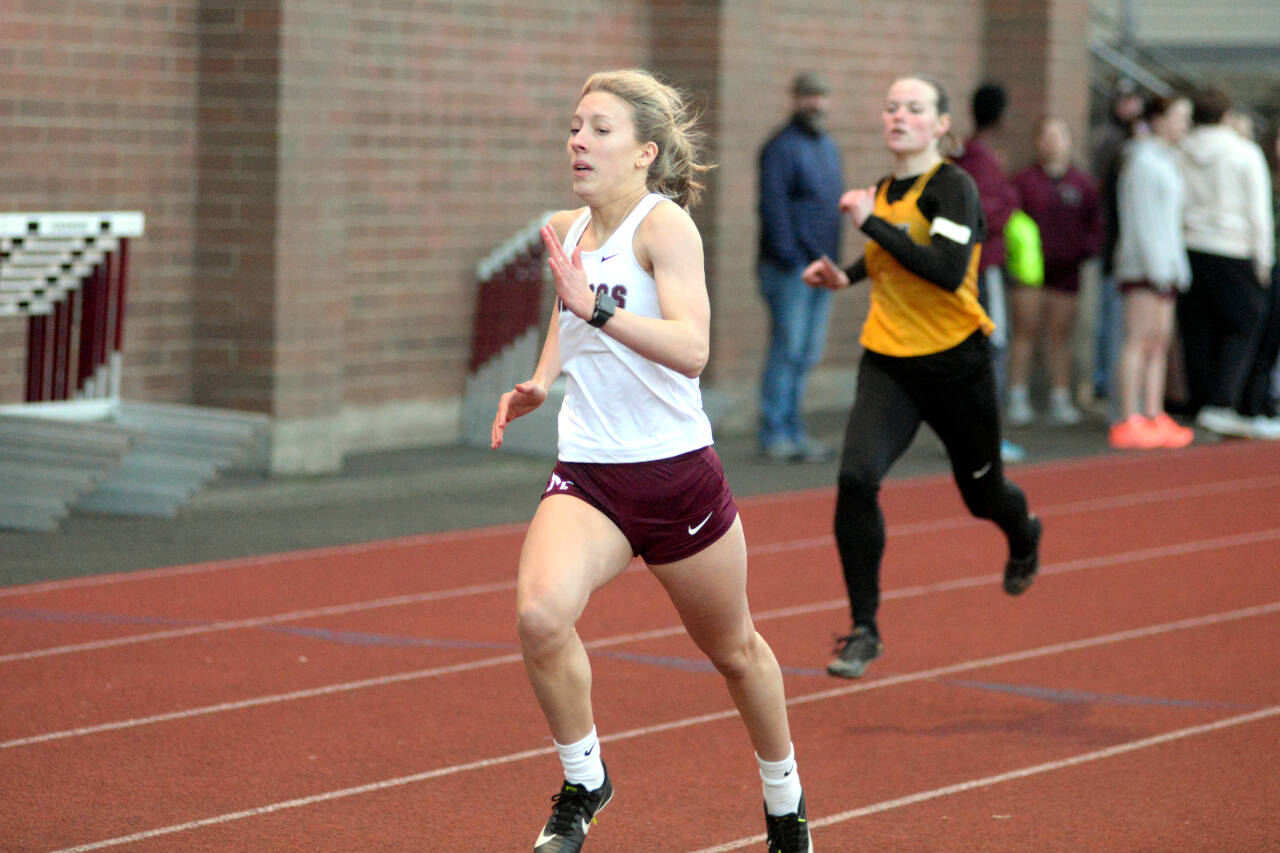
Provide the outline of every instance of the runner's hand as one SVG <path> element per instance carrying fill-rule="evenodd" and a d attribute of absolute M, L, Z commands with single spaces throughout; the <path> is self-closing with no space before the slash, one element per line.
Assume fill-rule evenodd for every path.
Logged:
<path fill-rule="evenodd" d="M 802 277 L 806 284 L 812 287 L 819 287 L 834 290 L 842 289 L 851 285 L 847 274 L 833 263 L 828 257 L 824 255 L 809 265 L 803 273 Z"/>
<path fill-rule="evenodd" d="M 872 186 L 867 188 L 849 190 L 842 195 L 839 205 L 841 211 L 848 214 L 856 227 L 860 228 L 873 211 L 875 202 L 876 188 Z"/>
<path fill-rule="evenodd" d="M 491 430 L 491 448 L 496 449 L 501 446 L 506 425 L 515 419 L 531 412 L 541 405 L 548 396 L 547 389 L 537 382 L 530 381 L 516 384 L 512 390 L 505 393 L 501 396 L 495 418 Z"/>
<path fill-rule="evenodd" d="M 572 257 L 566 255 L 558 237 L 551 225 L 544 225 L 541 230 L 542 239 L 547 251 L 548 263 L 554 278 L 557 294 L 565 307 L 581 319 L 588 320 L 594 312 L 595 297 L 589 286 L 579 247 L 575 247 Z"/>

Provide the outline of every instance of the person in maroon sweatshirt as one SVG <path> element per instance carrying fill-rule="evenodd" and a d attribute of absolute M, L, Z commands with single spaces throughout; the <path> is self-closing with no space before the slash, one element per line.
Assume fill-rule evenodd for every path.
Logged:
<path fill-rule="evenodd" d="M 995 140 L 1003 131 L 1003 121 L 1008 99 L 1003 87 L 995 83 L 985 83 L 974 91 L 971 100 L 974 133 L 951 159 L 974 179 L 979 191 L 980 201 L 987 224 L 987 237 L 982 246 L 979 262 L 979 300 L 996 327 L 989 339 L 993 355 L 998 398 L 1002 396 L 1005 383 L 1005 366 L 1009 324 L 1005 298 L 1004 271 L 1006 252 L 1003 230 L 1011 214 L 1020 207 L 1017 191 L 1007 176 L 1003 157 L 995 146 Z M 1025 450 L 1006 439 L 1002 441 L 1001 453 L 1004 462 L 1015 462 L 1025 458 Z"/>
<path fill-rule="evenodd" d="M 1043 340 L 1050 383 L 1049 422 L 1055 425 L 1073 425 L 1082 420 L 1079 410 L 1073 405 L 1071 387 L 1072 356 L 1070 338 L 1076 315 L 1076 297 L 1080 286 L 1080 264 L 1100 251 L 1104 235 L 1103 210 L 1095 180 L 1072 164 L 1072 138 L 1069 126 L 1062 117 L 1044 116 L 1033 127 L 1037 162 L 1016 174 L 1013 179 L 1023 209 L 1039 226 L 1044 259 L 1044 280 L 1042 288 L 1016 283 L 1012 295 L 1014 326 L 1010 352 L 1007 421 L 1012 426 L 1028 425 L 1036 418 L 1029 399 L 1028 385 L 1037 342 Z"/>

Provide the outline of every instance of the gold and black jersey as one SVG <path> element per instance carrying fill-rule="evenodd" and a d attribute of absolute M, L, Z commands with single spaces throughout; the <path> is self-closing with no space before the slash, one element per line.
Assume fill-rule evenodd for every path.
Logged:
<path fill-rule="evenodd" d="M 877 189 L 874 211 L 862 228 L 871 238 L 865 249 L 865 272 L 872 281 L 869 313 L 862 331 L 861 342 L 866 349 L 888 356 L 907 357 L 935 354 L 956 346 L 979 329 L 989 335 L 995 327 L 978 302 L 977 271 L 985 227 L 975 185 L 963 171 L 946 161 L 914 178 L 882 181 Z"/>

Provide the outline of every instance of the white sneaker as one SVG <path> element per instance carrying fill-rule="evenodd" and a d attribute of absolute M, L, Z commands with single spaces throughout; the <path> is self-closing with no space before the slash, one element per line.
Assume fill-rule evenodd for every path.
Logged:
<path fill-rule="evenodd" d="M 1011 427 L 1025 427 L 1035 422 L 1035 413 L 1028 400 L 1022 397 L 1011 395 L 1006 412 L 1006 423 Z"/>
<path fill-rule="evenodd" d="M 1082 419 L 1082 413 L 1068 400 L 1051 400 L 1048 420 L 1051 425 L 1058 426 L 1073 426 L 1079 424 Z"/>
<path fill-rule="evenodd" d="M 1219 434 L 1248 438 L 1255 437 L 1255 428 L 1252 419 L 1244 417 L 1231 408 L 1206 406 L 1201 409 L 1196 418 L 1197 425 Z"/>
<path fill-rule="evenodd" d="M 1264 440 L 1280 440 L 1280 417 L 1269 417 L 1262 415 L 1257 415 L 1252 420 L 1253 438 Z"/>

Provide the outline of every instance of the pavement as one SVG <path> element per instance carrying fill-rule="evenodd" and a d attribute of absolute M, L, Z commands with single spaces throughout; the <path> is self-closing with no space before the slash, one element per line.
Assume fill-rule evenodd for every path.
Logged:
<path fill-rule="evenodd" d="M 44 533 L 0 531 L 0 587 L 70 577 L 221 560 L 460 529 L 527 522 L 532 515 L 555 459 L 553 446 L 543 455 L 460 446 L 428 447 L 350 455 L 336 475 L 275 478 L 245 473 L 226 474 L 208 486 L 169 520 L 73 512 L 55 532 Z M 733 491 L 738 497 L 811 488 L 834 488 L 838 463 L 775 463 L 760 458 L 753 434 L 718 434 L 716 445 Z M 1008 433 L 1027 450 L 1026 465 L 1061 458 L 1108 453 L 1105 419 L 1094 412 L 1075 428 L 1033 426 Z M 939 441 L 928 428 L 922 428 L 911 448 L 890 472 L 890 479 L 948 472 L 949 467 Z M 843 438 L 845 410 L 812 412 L 808 420 L 813 436 L 837 449 Z M 1008 467 L 1016 481 L 1018 463 Z"/>

